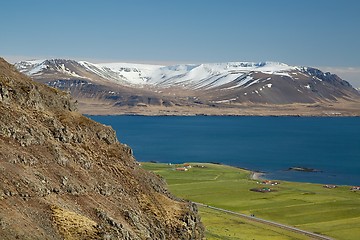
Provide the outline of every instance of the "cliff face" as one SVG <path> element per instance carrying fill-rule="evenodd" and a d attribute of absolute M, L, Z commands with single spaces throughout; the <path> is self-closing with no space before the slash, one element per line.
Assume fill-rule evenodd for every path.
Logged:
<path fill-rule="evenodd" d="M 203 231 L 195 206 L 190 203 L 176 199 L 168 193 L 162 180 L 155 175 L 141 169 L 137 164 L 129 147 L 118 142 L 112 129 L 89 119 L 76 112 L 68 94 L 32 81 L 27 77 L 17 72 L 13 66 L 0 59 L 0 230 L 0 235 L 2 239 L 142 239 L 202 239 Z"/>

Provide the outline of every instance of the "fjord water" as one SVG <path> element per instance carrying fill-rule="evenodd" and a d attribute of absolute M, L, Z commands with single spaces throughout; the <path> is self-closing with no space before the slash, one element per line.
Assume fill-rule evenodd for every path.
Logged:
<path fill-rule="evenodd" d="M 294 181 L 351 185 L 360 185 L 360 118 L 354 117 L 243 117 L 217 116 L 193 116 L 189 117 L 181 116 L 157 116 L 153 117 L 139 116 L 89 116 L 94 120 L 111 126 L 116 130 L 119 141 L 128 145 L 134 150 L 134 155 L 138 161 L 153 161 L 165 163 L 204 162 L 214 162 L 254 170 L 266 172 L 266 178 Z M 291 167 L 303 167 L 316 169 L 321 172 L 303 172 L 287 171 Z"/>

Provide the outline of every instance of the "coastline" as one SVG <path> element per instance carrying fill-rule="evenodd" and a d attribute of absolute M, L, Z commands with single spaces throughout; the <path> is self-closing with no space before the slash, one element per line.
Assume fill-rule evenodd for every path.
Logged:
<path fill-rule="evenodd" d="M 116 116 L 120 115 L 149 116 L 274 116 L 278 117 L 282 116 L 303 117 L 360 117 L 360 110 L 359 105 L 360 101 L 350 102 L 341 101 L 329 103 L 303 104 L 305 103 L 279 104 L 262 104 L 248 103 L 230 104 L 214 107 L 193 105 L 189 106 L 174 106 L 170 107 L 146 105 L 147 106 L 130 106 L 115 107 L 111 102 L 101 103 L 83 101 L 78 98 L 78 109 L 80 113 L 93 116 L 97 115 L 101 116 L 108 115 Z"/>
<path fill-rule="evenodd" d="M 184 165 L 184 164 L 199 165 L 204 165 L 208 164 L 226 167 L 235 168 L 240 169 L 247 172 L 248 174 L 248 179 L 256 181 L 262 181 L 266 180 L 273 181 L 278 181 L 296 183 L 303 183 L 321 185 L 328 185 L 326 184 L 341 186 L 345 187 L 358 186 L 358 184 L 354 183 L 337 183 L 329 181 L 329 182 L 306 181 L 293 180 L 277 178 L 267 178 L 266 176 L 271 173 L 254 170 L 253 170 L 246 168 L 239 167 L 221 163 L 219 162 L 185 162 L 181 163 L 173 163 L 174 167 L 178 165 L 180 167 Z M 168 163 L 158 162 L 141 161 L 138 163 L 164 164 L 168 165 Z"/>
<path fill-rule="evenodd" d="M 313 164 L 312 159 L 318 154 L 331 152 L 346 152 L 351 151 L 356 154 L 360 151 L 352 144 L 348 144 L 333 136 L 347 136 L 347 138 L 357 140 L 355 133 L 359 128 L 359 118 L 347 118 L 335 117 L 331 118 L 291 117 L 209 117 L 205 116 L 197 117 L 138 117 L 132 120 L 132 116 L 126 117 L 89 117 L 96 121 L 111 125 L 118 133 L 118 138 L 134 148 L 136 158 L 142 161 L 158 160 L 163 162 L 171 160 L 175 162 L 194 161 L 206 162 L 217 161 L 234 167 L 247 168 L 249 177 L 251 172 L 265 172 L 266 175 L 258 176 L 265 180 L 289 180 L 297 182 L 307 182 L 325 184 L 350 185 L 359 185 L 359 176 L 356 172 L 357 165 L 351 162 L 356 162 L 352 155 L 340 162 L 335 159 L 333 154 L 328 156 L 326 161 L 332 160 L 333 164 L 329 166 L 325 163 Z M 310 150 L 301 151 L 292 161 L 293 153 L 298 149 L 279 149 L 273 140 L 275 135 L 278 140 L 301 138 L 301 145 L 307 145 L 308 140 L 316 142 L 324 140 L 330 141 L 337 146 L 348 146 L 337 150 L 333 148 L 329 149 L 324 145 L 312 149 L 316 154 L 310 154 Z M 287 171 L 289 167 L 296 166 L 311 167 L 324 171 L 315 173 L 302 171 Z M 183 151 L 177 153 L 173 151 L 165 154 L 159 151 L 158 147 L 173 149 L 178 148 L 180 139 L 187 152 Z M 267 143 L 263 147 L 267 151 L 256 151 L 259 138 Z M 179 133 L 178 128 L 188 133 L 178 138 L 171 137 Z M 280 153 L 269 160 L 265 152 Z M 222 143 L 221 149 L 217 144 L 212 147 L 205 143 L 209 141 L 211 143 Z M 199 144 L 191 144 L 190 139 L 199 139 Z M 245 146 L 240 153 L 237 149 L 238 144 Z M 285 123 L 289 131 L 280 131 Z M 330 129 L 332 133 L 330 138 L 324 138 Z M 246 160 L 255 157 L 257 162 Z M 177 122 L 177 126 L 174 130 L 171 126 Z M 146 138 L 154 138 L 149 143 Z M 138 128 L 139 123 L 145 127 Z M 161 131 L 165 128 L 169 131 Z M 220 152 L 226 151 L 225 155 Z M 336 168 L 332 166 L 342 166 Z M 277 131 L 273 132 L 275 127 Z"/>
<path fill-rule="evenodd" d="M 261 172 L 251 171 L 250 169 L 250 179 L 255 180 L 265 180 L 264 175 L 265 177 L 265 173 Z"/>

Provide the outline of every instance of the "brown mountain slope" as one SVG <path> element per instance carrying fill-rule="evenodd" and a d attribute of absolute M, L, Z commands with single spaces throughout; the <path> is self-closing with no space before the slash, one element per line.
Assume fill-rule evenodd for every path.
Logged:
<path fill-rule="evenodd" d="M 190 203 L 176 199 L 167 192 L 161 179 L 139 168 L 129 147 L 118 142 L 112 129 L 88 119 L 75 111 L 68 95 L 58 90 L 34 82 L 16 71 L 13 67 L 0 58 L 0 233 L 1 239 L 171 239 L 202 239 L 203 231 L 195 206 Z"/>

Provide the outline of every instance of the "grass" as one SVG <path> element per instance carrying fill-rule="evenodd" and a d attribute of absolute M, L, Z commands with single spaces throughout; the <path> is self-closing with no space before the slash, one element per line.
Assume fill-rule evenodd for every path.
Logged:
<path fill-rule="evenodd" d="M 73 240 L 86 239 L 91 240 L 100 239 L 98 231 L 96 222 L 84 216 L 78 214 L 74 212 L 67 210 L 61 208 L 56 206 L 52 206 L 53 218 L 54 222 L 57 226 L 60 232 L 63 236 L 65 240 Z"/>
<path fill-rule="evenodd" d="M 305 236 L 285 230 L 278 228 L 259 223 L 253 222 L 248 220 L 242 219 L 236 216 L 213 210 L 208 208 L 200 207 L 199 209 L 203 222 L 206 227 L 206 239 L 241 239 L 274 240 L 302 239 L 308 239 Z"/>
<path fill-rule="evenodd" d="M 338 239 L 357 239 L 360 234 L 360 192 L 351 192 L 349 186 L 340 186 L 334 189 L 328 189 L 319 184 L 288 182 L 282 182 L 276 186 L 270 186 L 270 188 L 277 191 L 266 193 L 253 192 L 248 189 L 263 187 L 256 181 L 250 179 L 250 172 L 242 169 L 227 166 L 212 164 L 193 163 L 191 169 L 185 172 L 175 171 L 175 167 L 165 164 L 143 163 L 143 167 L 160 175 L 166 179 L 169 190 L 175 195 L 193 201 L 250 215 L 254 214 L 258 217 L 293 226 L 306 230 L 329 236 Z M 207 229 L 207 239 L 251 239 L 252 235 L 261 240 L 262 233 L 269 237 L 263 239 L 302 239 L 300 235 L 287 236 L 291 233 L 284 230 L 272 230 L 262 224 L 250 224 L 235 216 L 231 216 L 223 213 L 216 213 L 212 210 L 201 208 L 200 213 Z"/>

